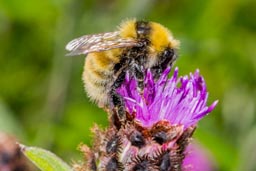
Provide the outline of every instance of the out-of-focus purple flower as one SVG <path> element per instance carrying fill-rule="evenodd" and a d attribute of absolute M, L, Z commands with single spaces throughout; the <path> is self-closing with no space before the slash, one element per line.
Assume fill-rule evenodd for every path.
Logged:
<path fill-rule="evenodd" d="M 189 144 L 185 151 L 186 155 L 182 165 L 184 171 L 213 171 L 217 168 L 216 167 L 212 158 L 206 150 L 202 148 L 199 144 L 194 143 L 190 143 L 192 144 Z"/>
<path fill-rule="evenodd" d="M 17 139 L 12 135 L 2 132 L 0 132 L 0 171 L 28 171 L 33 170 L 33 169 L 28 162 L 28 161 L 25 157 L 21 152 L 18 145 L 17 144 Z"/>
<path fill-rule="evenodd" d="M 122 85 L 118 91 L 120 95 L 124 97 L 125 101 L 125 105 L 127 109 L 130 114 L 135 113 L 135 119 L 141 123 L 145 127 L 149 127 L 161 120 L 165 120 L 169 121 L 171 125 L 183 125 L 185 129 L 197 123 L 200 119 L 206 115 L 214 109 L 218 101 L 213 102 L 209 107 L 206 103 L 207 102 L 208 94 L 205 82 L 203 78 L 199 73 L 199 70 L 197 70 L 192 74 L 191 72 L 189 76 L 184 76 L 178 77 L 178 68 L 175 68 L 174 72 L 171 78 L 168 78 L 168 73 L 169 75 L 171 69 L 167 68 L 158 80 L 154 81 L 152 73 L 148 70 L 145 80 L 145 87 L 142 95 L 137 89 L 137 83 L 134 78 L 127 75 L 125 81 Z"/>

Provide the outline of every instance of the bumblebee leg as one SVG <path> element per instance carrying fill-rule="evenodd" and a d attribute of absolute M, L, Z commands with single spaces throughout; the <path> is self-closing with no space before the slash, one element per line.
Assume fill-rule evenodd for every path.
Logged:
<path fill-rule="evenodd" d="M 153 75 L 154 80 L 158 80 L 161 75 L 163 71 L 163 68 L 160 66 L 155 66 L 150 69 Z"/>
<path fill-rule="evenodd" d="M 126 118 L 126 114 L 124 104 L 123 98 L 116 92 L 114 91 L 112 91 L 110 97 L 111 95 L 113 106 L 114 104 L 114 109 L 116 113 L 117 117 L 117 119 L 120 120 L 118 121 L 122 123 L 124 122 Z"/>
<path fill-rule="evenodd" d="M 116 92 L 116 89 L 120 87 L 123 82 L 125 78 L 125 71 L 122 71 L 119 75 L 115 82 L 114 83 L 111 88 L 110 95 L 111 101 L 114 106 L 114 108 L 117 114 L 118 119 L 120 122 L 124 122 L 126 118 L 126 114 L 125 110 L 124 101 L 122 97 Z"/>
<path fill-rule="evenodd" d="M 138 85 L 137 88 L 142 95 L 144 88 L 144 79 L 145 71 L 142 65 L 140 65 L 136 63 L 134 65 L 134 74 Z"/>

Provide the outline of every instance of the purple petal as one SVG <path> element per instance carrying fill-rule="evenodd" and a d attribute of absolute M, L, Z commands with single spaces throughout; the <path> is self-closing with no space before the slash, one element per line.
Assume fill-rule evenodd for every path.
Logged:
<path fill-rule="evenodd" d="M 176 67 L 171 78 L 168 78 L 168 74 L 170 73 L 171 69 L 169 66 L 162 74 L 158 80 L 155 82 L 152 74 L 148 69 L 145 79 L 144 78 L 145 86 L 142 96 L 137 89 L 137 84 L 135 79 L 127 74 L 125 81 L 118 91 L 125 99 L 125 105 L 129 113 L 136 112 L 136 119 L 141 122 L 145 126 L 151 126 L 155 123 L 159 121 L 164 119 L 168 121 L 173 124 L 182 124 L 186 128 L 197 123 L 198 121 L 213 110 L 217 106 L 218 101 L 213 102 L 209 107 L 206 105 L 208 97 L 208 93 L 204 79 L 200 74 L 198 68 L 194 73 L 187 76 L 186 75 L 178 78 L 178 68 Z"/>

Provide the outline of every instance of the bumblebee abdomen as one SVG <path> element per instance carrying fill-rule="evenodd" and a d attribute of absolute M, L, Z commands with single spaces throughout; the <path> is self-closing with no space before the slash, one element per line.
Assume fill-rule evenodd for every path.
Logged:
<path fill-rule="evenodd" d="M 101 82 L 106 80 L 106 78 L 107 78 L 113 74 L 113 73 L 112 69 L 115 63 L 104 53 L 106 52 L 101 52 L 103 53 L 95 53 L 89 54 L 86 58 L 84 70 L 87 70 L 88 73 L 89 74 L 84 76 L 92 78 L 91 82 Z"/>
<path fill-rule="evenodd" d="M 114 70 L 113 71 L 114 66 L 119 60 L 120 57 L 118 57 L 119 53 L 120 50 L 109 50 L 111 51 L 100 52 L 88 54 L 88 55 L 85 60 L 84 70 L 83 75 L 84 86 L 86 91 L 91 99 L 102 106 L 105 106 L 108 102 L 108 91 L 113 82 Z"/>

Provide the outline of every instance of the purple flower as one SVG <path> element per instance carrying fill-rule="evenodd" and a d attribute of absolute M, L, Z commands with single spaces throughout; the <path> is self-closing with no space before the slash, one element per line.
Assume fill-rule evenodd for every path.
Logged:
<path fill-rule="evenodd" d="M 206 106 L 208 95 L 205 82 L 203 78 L 199 73 L 199 70 L 197 69 L 194 74 L 190 73 L 190 76 L 184 76 L 178 77 L 178 68 L 175 68 L 174 72 L 171 78 L 167 78 L 172 68 L 167 68 L 158 80 L 154 81 L 152 73 L 148 70 L 144 81 L 145 85 L 144 91 L 141 95 L 137 88 L 137 83 L 135 79 L 127 74 L 125 81 L 122 86 L 118 90 L 119 94 L 124 97 L 127 110 L 130 114 L 135 114 L 135 119 L 141 123 L 145 127 L 150 127 L 154 124 L 161 120 L 165 120 L 169 121 L 173 125 L 183 125 L 185 129 L 191 126 L 196 124 L 199 120 L 210 112 L 214 109 L 218 102 L 219 101 L 214 101 L 210 106 Z"/>
<path fill-rule="evenodd" d="M 188 76 L 178 77 L 178 68 L 175 69 L 172 76 L 168 78 L 171 68 L 167 68 L 161 75 L 159 79 L 155 81 L 152 73 L 148 69 L 144 81 L 145 86 L 143 92 L 139 91 L 136 79 L 132 76 L 127 74 L 125 80 L 121 86 L 117 91 L 123 98 L 127 112 L 126 115 L 126 120 L 122 121 L 117 117 L 110 118 L 110 125 L 107 129 L 103 130 L 96 126 L 93 130 L 94 134 L 94 144 L 92 149 L 85 147 L 83 149 L 86 161 L 81 170 L 122 170 L 126 171 L 135 170 L 150 170 L 155 171 L 164 170 L 168 171 L 175 170 L 183 170 L 189 171 L 201 168 L 199 163 L 194 162 L 193 160 L 197 161 L 196 157 L 186 158 L 190 155 L 186 148 L 190 141 L 196 127 L 197 122 L 215 108 L 217 101 L 213 102 L 210 106 L 206 106 L 208 95 L 205 82 L 198 70 Z M 112 108 L 113 112 L 109 114 L 116 114 L 115 108 Z M 204 166 L 203 168 L 207 168 L 207 162 Z"/>

